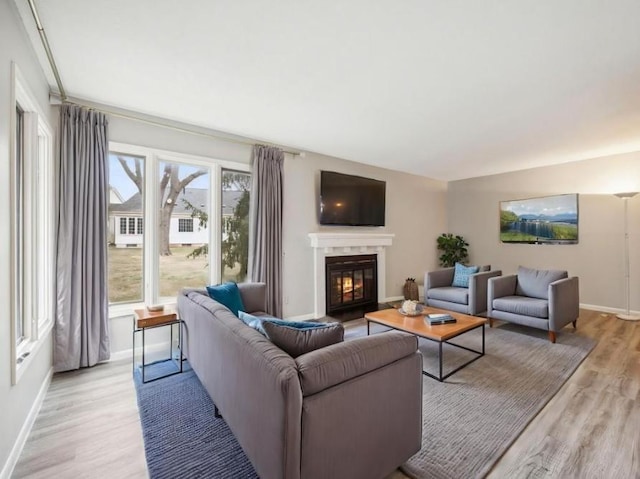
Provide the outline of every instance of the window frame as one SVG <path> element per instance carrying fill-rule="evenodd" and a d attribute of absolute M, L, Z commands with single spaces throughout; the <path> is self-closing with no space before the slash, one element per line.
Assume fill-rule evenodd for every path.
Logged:
<path fill-rule="evenodd" d="M 16 64 L 12 63 L 11 87 L 10 146 L 10 183 L 11 273 L 10 319 L 11 323 L 11 385 L 17 384 L 49 334 L 53 326 L 54 308 L 54 252 L 55 236 L 53 216 L 55 211 L 53 149 L 53 131 L 43 111 Z M 17 129 L 19 125 L 18 106 L 22 111 L 22 141 L 21 158 L 18 158 L 17 144 L 18 140 Z M 22 340 L 17 342 L 18 324 L 22 326 Z"/>
<path fill-rule="evenodd" d="M 209 244 L 208 277 L 213 284 L 219 282 L 221 277 L 221 240 L 222 214 L 221 210 L 222 172 L 224 168 L 252 174 L 250 164 L 244 163 L 153 148 L 118 142 L 109 141 L 109 153 L 140 157 L 144 158 L 144 168 L 143 231 L 157 231 L 159 221 L 157 204 L 160 202 L 157 184 L 160 172 L 159 167 L 161 162 L 205 167 L 209 169 Z M 132 314 L 133 310 L 142 307 L 146 304 L 168 304 L 175 303 L 175 298 L 160 298 L 159 293 L 159 243 L 156 235 L 145 234 L 143 242 L 143 302 L 110 303 L 109 308 L 110 319 Z"/>

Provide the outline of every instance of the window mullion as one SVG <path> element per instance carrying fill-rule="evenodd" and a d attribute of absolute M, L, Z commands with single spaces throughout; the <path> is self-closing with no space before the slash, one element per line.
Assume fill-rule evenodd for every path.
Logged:
<path fill-rule="evenodd" d="M 158 235 L 153 233 L 158 231 L 158 214 L 159 210 L 158 206 L 160 202 L 158 184 L 159 173 L 158 168 L 158 160 L 155 154 L 150 153 L 146 156 L 145 165 L 145 188 L 142 200 L 144 205 L 145 219 L 144 230 L 147 234 L 143 234 L 144 256 L 143 274 L 145 287 L 144 294 L 144 301 L 148 304 L 154 304 L 158 302 L 159 295 L 158 290 L 159 281 L 158 280 L 159 269 L 158 254 Z"/>
<path fill-rule="evenodd" d="M 210 246 L 209 251 L 209 268 L 210 266 L 209 276 L 213 284 L 221 283 L 222 275 L 221 246 L 222 238 L 222 169 L 219 163 L 211 166 L 210 185 L 210 208 L 211 214 L 209 220 L 210 225 L 209 232 L 209 242 Z"/>

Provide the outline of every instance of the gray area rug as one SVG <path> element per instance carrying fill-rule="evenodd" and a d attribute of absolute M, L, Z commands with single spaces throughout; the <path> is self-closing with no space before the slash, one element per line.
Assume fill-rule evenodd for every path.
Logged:
<path fill-rule="evenodd" d="M 425 376 L 423 380 L 423 430 L 422 449 L 401 467 L 404 473 L 417 479 L 463 478 L 467 479 L 484 477 L 529 423 L 557 392 L 597 343 L 568 328 L 558 335 L 557 344 L 548 341 L 546 332 L 505 323 L 496 328 L 486 328 L 486 355 L 450 377 L 443 383 Z M 437 372 L 437 343 L 421 339 L 419 347 L 423 354 L 423 368 L 432 374 Z M 444 345 L 444 373 L 471 358 L 472 354 L 458 348 Z M 481 331 L 476 330 L 455 338 L 453 342 L 475 349 L 481 349 Z M 345 339 L 366 335 L 364 323 L 359 321 L 345 331 Z M 386 329 L 372 325 L 372 333 Z"/>

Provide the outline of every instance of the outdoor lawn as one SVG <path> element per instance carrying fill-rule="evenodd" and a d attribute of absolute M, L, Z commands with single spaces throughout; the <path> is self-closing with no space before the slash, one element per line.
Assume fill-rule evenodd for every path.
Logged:
<path fill-rule="evenodd" d="M 143 296 L 142 265 L 143 248 L 117 248 L 110 246 L 108 252 L 109 280 L 109 299 L 110 303 L 141 301 Z M 202 287 L 209 284 L 208 273 L 208 257 L 187 258 L 187 255 L 193 251 L 194 247 L 171 247 L 172 256 L 160 256 L 160 273 L 159 284 L 161 297 L 175 297 L 180 289 L 184 287 Z"/>

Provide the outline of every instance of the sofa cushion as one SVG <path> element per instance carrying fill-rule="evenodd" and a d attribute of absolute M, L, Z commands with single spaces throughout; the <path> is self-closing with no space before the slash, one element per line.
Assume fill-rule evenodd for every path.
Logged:
<path fill-rule="evenodd" d="M 567 271 L 553 270 L 540 270 L 519 266 L 517 274 L 517 280 L 516 295 L 525 296 L 542 299 L 548 299 L 548 287 L 550 283 L 568 277 Z"/>
<path fill-rule="evenodd" d="M 219 285 L 211 286 L 207 286 L 206 289 L 211 298 L 227 307 L 234 315 L 238 316 L 238 312 L 245 309 L 237 284 L 233 282 L 230 282 Z"/>
<path fill-rule="evenodd" d="M 455 287 L 468 288 L 469 284 L 469 276 L 478 272 L 478 266 L 465 266 L 460 263 L 455 263 L 454 277 L 453 279 L 452 286 Z"/>
<path fill-rule="evenodd" d="M 341 323 L 326 323 L 320 327 L 314 327 L 302 329 L 286 325 L 281 322 L 276 323 L 270 320 L 264 320 L 262 326 L 268 339 L 281 349 L 289 354 L 294 358 L 306 353 L 337 343 L 342 342 L 344 338 L 344 329 Z"/>
<path fill-rule="evenodd" d="M 265 313 L 258 313 L 250 314 L 240 310 L 238 316 L 241 321 L 266 336 L 266 333 L 263 327 L 263 322 L 268 321 L 273 323 L 290 327 L 302 330 L 319 328 L 320 327 L 326 327 L 328 323 L 323 323 L 307 321 L 288 321 L 273 317 Z"/>
<path fill-rule="evenodd" d="M 497 310 L 510 313 L 546 319 L 549 317 L 548 301 L 546 300 L 522 296 L 506 296 L 500 298 L 494 299 L 492 305 L 494 310 Z"/>
<path fill-rule="evenodd" d="M 440 300 L 455 303 L 467 305 L 468 303 L 469 292 L 468 288 L 460 288 L 451 286 L 449 287 L 432 288 L 427 291 L 427 297 L 430 299 Z"/>

